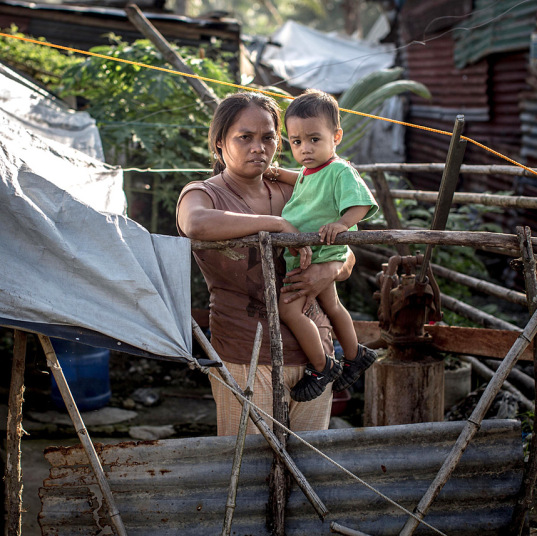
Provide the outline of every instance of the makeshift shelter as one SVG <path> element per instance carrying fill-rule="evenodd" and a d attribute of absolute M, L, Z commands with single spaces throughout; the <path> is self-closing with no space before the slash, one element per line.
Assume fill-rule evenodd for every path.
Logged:
<path fill-rule="evenodd" d="M 267 45 L 260 60 L 289 85 L 303 89 L 314 88 L 335 94 L 341 93 L 350 87 L 353 83 L 374 71 L 392 67 L 395 59 L 395 47 L 391 44 L 372 44 L 367 42 L 332 34 L 327 34 L 302 25 L 294 21 L 288 21 L 271 36 L 271 41 Z"/>
<path fill-rule="evenodd" d="M 1 79 L 4 97 L 0 113 L 1 135 L 0 174 L 0 264 L 2 268 L 0 324 L 22 326 L 29 323 L 41 333 L 69 338 L 69 328 L 79 328 L 111 337 L 106 346 L 117 348 L 118 342 L 144 351 L 171 357 L 190 357 L 191 344 L 190 307 L 190 246 L 188 240 L 175 237 L 153 235 L 124 215 L 126 207 L 122 186 L 122 171 L 58 141 L 69 139 L 68 133 L 73 130 L 76 143 L 91 153 L 101 153 L 100 142 L 93 120 L 85 113 L 73 113 L 61 108 L 53 98 L 33 88 L 14 87 L 14 79 L 5 76 Z M 15 99 L 10 89 L 19 95 Z M 30 129 L 34 123 L 39 129 Z"/>

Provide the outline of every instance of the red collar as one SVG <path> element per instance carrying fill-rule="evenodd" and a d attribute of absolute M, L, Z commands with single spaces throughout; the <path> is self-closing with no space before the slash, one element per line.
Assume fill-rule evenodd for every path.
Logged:
<path fill-rule="evenodd" d="M 318 172 L 338 158 L 337 156 L 332 156 L 328 161 L 321 165 L 317 167 L 313 168 L 306 168 L 304 171 L 303 175 L 305 176 Z"/>

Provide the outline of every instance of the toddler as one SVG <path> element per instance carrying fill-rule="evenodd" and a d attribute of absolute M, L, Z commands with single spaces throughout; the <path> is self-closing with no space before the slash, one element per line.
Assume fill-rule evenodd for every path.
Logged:
<path fill-rule="evenodd" d="M 336 147 L 341 142 L 343 133 L 340 124 L 338 103 L 332 96 L 317 90 L 307 90 L 290 104 L 285 114 L 285 125 L 294 158 L 303 166 L 296 180 L 292 196 L 284 208 L 281 216 L 303 232 L 318 232 L 323 245 L 312 247 L 312 263 L 346 260 L 348 246 L 332 245 L 338 233 L 357 229 L 356 223 L 375 214 L 379 207 L 370 191 L 354 168 L 336 155 Z M 339 301 L 335 284 L 316 296 L 319 303 L 331 322 L 335 334 L 343 349 L 344 358 L 338 361 L 325 354 L 317 327 L 302 311 L 305 301 L 305 297 L 286 304 L 280 297 L 279 308 L 281 320 L 291 329 L 309 360 L 304 376 L 292 389 L 291 396 L 295 401 L 307 401 L 318 397 L 332 381 L 334 391 L 341 391 L 352 385 L 377 357 L 375 352 L 359 344 L 350 314 Z M 286 250 L 284 254 L 288 272 L 300 266 L 300 258 Z"/>

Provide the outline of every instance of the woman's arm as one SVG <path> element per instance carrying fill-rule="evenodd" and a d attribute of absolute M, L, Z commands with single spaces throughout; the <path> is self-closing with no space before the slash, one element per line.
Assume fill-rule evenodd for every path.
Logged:
<path fill-rule="evenodd" d="M 177 213 L 177 224 L 186 236 L 193 239 L 210 241 L 223 240 L 242 237 L 256 233 L 262 230 L 270 232 L 297 232 L 294 226 L 279 216 L 248 214 L 237 213 L 215 209 L 209 196 L 200 190 L 192 190 L 185 194 L 180 202 Z"/>
<path fill-rule="evenodd" d="M 281 293 L 289 294 L 283 299 L 287 304 L 301 297 L 306 296 L 306 300 L 303 310 L 304 314 L 313 304 L 315 299 L 321 291 L 327 288 L 336 281 L 343 281 L 349 278 L 355 263 L 355 255 L 350 251 L 345 262 L 333 261 L 320 264 L 312 264 L 306 270 L 296 269 L 287 274 L 283 282 L 287 284 L 281 288 Z"/>

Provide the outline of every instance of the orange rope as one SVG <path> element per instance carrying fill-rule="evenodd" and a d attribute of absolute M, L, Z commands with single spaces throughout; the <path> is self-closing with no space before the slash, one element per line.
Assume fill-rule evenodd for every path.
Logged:
<path fill-rule="evenodd" d="M 245 90 L 258 92 L 273 97 L 295 99 L 291 96 L 285 97 L 280 94 L 273 92 L 209 78 L 162 67 L 154 66 L 132 61 L 91 52 L 41 41 L 25 37 L 2 33 L 0 32 L 1 37 L 11 38 L 36 44 L 89 56 L 120 62 L 127 64 L 151 69 L 192 78 Z M 434 133 L 449 136 L 453 135 L 451 132 L 392 119 L 343 108 L 340 108 L 341 111 L 369 118 L 393 123 L 408 127 L 425 130 Z M 461 138 L 537 176 L 537 171 L 518 162 L 502 154 L 471 138 L 462 135 Z"/>

